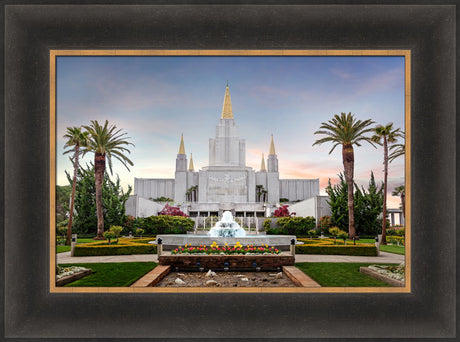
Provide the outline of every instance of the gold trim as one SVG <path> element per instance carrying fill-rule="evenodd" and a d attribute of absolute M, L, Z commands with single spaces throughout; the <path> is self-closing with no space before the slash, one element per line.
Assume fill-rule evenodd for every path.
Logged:
<path fill-rule="evenodd" d="M 50 185 L 50 293 L 217 293 L 351 293 L 411 293 L 411 196 L 410 153 L 411 127 L 410 123 L 411 93 L 411 50 L 405 50 L 151 50 L 50 50 Z M 401 56 L 405 57 L 405 120 L 406 144 L 405 167 L 406 215 L 405 219 L 406 235 L 406 251 L 405 255 L 406 273 L 406 282 L 404 287 L 333 287 L 311 288 L 293 288 L 289 287 L 277 288 L 164 288 L 99 287 L 97 288 L 89 287 L 74 288 L 70 287 L 55 287 L 55 280 L 56 255 L 55 216 L 56 150 L 56 60 L 57 56 Z"/>

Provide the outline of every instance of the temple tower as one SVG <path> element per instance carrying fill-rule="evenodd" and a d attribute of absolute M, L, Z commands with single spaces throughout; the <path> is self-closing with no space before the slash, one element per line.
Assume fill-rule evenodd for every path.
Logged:
<path fill-rule="evenodd" d="M 234 166 L 243 168 L 246 166 L 245 151 L 245 140 L 239 138 L 239 132 L 234 119 L 228 83 L 227 82 L 221 116 L 219 123 L 216 128 L 216 137 L 209 139 L 209 167 L 218 166 Z"/>
<path fill-rule="evenodd" d="M 186 199 L 187 177 L 187 158 L 185 152 L 184 142 L 182 133 L 179 150 L 176 159 L 176 163 L 174 191 L 174 200 L 177 202 L 184 202 Z"/>
<path fill-rule="evenodd" d="M 272 134 L 269 153 L 267 160 L 267 179 L 268 201 L 270 203 L 278 203 L 280 196 L 280 185 L 278 167 L 278 159 L 275 150 L 273 136 Z"/>

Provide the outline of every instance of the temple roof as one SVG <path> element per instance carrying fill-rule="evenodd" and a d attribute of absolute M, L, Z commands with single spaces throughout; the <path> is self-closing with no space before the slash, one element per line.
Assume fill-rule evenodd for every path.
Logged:
<path fill-rule="evenodd" d="M 269 155 L 274 155 L 276 154 L 274 145 L 273 134 L 271 137 L 271 141 Z"/>
<path fill-rule="evenodd" d="M 181 136 L 181 140 L 178 154 L 185 154 L 184 142 L 183 137 L 183 133 Z"/>
<path fill-rule="evenodd" d="M 194 167 L 192 153 L 191 154 L 190 159 L 189 166 L 188 170 L 190 171 L 194 171 Z"/>
<path fill-rule="evenodd" d="M 232 110 L 231 101 L 228 83 L 227 83 L 224 100 L 221 118 L 224 119 L 234 119 Z"/>

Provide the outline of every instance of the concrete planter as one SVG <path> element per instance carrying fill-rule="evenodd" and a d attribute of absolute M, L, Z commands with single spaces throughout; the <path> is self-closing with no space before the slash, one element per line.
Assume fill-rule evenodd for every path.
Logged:
<path fill-rule="evenodd" d="M 230 269 L 247 268 L 254 268 L 254 263 L 263 269 L 271 269 L 284 266 L 294 266 L 295 259 L 293 255 L 285 253 L 278 255 L 168 255 L 163 255 L 159 256 L 159 265 L 170 265 L 171 267 L 186 268 L 197 268 L 197 262 L 202 267 L 206 269 L 217 269 L 224 268 L 227 262 Z"/>
<path fill-rule="evenodd" d="M 385 275 L 370 269 L 366 267 L 360 267 L 360 272 L 376 279 L 384 282 L 393 286 L 399 287 L 403 287 L 405 286 L 405 282 L 404 281 L 400 281 L 389 277 Z"/>
<path fill-rule="evenodd" d="M 90 269 L 82 271 L 56 280 L 56 286 L 63 286 L 69 283 L 73 282 L 86 276 L 92 273 L 92 270 Z"/>

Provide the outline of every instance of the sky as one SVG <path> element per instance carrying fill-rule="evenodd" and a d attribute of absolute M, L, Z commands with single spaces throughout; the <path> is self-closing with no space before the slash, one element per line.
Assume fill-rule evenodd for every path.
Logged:
<path fill-rule="evenodd" d="M 209 138 L 215 137 L 215 130 L 220 118 L 227 81 L 229 85 L 234 116 L 240 135 L 246 142 L 246 165 L 260 170 L 262 154 L 268 155 L 272 133 L 279 162 L 280 178 L 320 178 L 320 193 L 324 194 L 329 178 L 334 185 L 338 180 L 338 174 L 343 171 L 341 148 L 337 147 L 330 155 L 331 143 L 312 146 L 321 136 L 313 133 L 336 114 L 351 112 L 359 120 L 371 119 L 377 124 L 385 125 L 392 122 L 394 127 L 404 129 L 404 57 L 351 56 L 337 57 L 272 57 L 266 56 L 234 57 L 191 56 L 117 57 L 67 56 L 57 58 L 56 177 L 58 185 L 68 185 L 65 171 L 72 173 L 73 168 L 68 154 L 63 155 L 65 141 L 64 136 L 67 127 L 89 125 L 92 119 L 102 124 L 107 120 L 122 130 L 133 145 L 128 156 L 134 164 L 129 171 L 117 160 L 113 159 L 113 175 L 119 175 L 122 186 L 134 185 L 134 178 L 174 178 L 175 164 L 182 133 L 188 161 L 192 152 L 195 171 L 208 165 L 209 151 Z M 378 183 L 383 181 L 383 148 L 364 143 L 361 147 L 355 147 L 355 182 L 367 188 L 372 170 Z M 400 201 L 399 197 L 391 196 L 391 190 L 404 183 L 404 158 L 400 157 L 390 164 L 388 180 L 388 208 L 398 208 Z M 92 161 L 94 155 L 88 154 L 81 161 L 82 166 Z"/>

